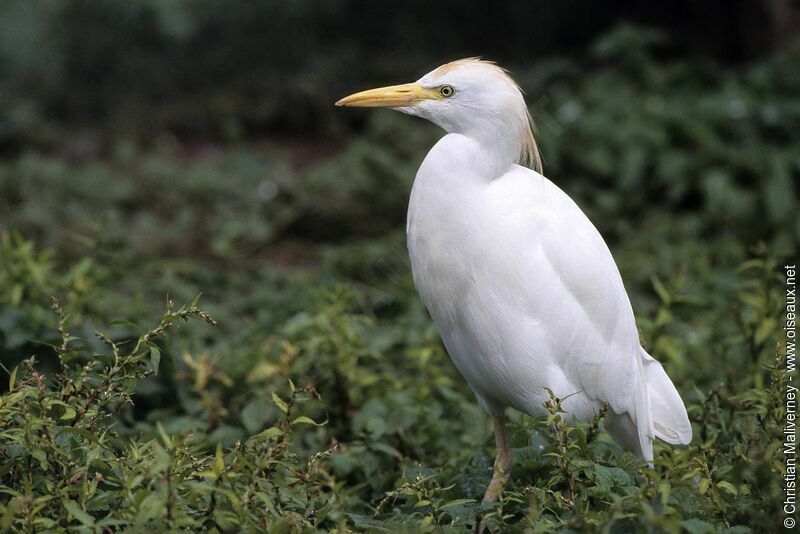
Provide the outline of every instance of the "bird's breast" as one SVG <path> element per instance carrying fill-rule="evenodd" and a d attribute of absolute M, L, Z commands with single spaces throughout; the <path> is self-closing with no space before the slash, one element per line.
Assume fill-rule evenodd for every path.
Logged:
<path fill-rule="evenodd" d="M 480 327 L 474 323 L 486 323 L 489 317 L 498 317 L 502 311 L 496 308 L 515 302 L 515 298 L 501 299 L 500 293 L 514 287 L 517 292 L 525 287 L 525 281 L 519 279 L 521 256 L 516 249 L 519 235 L 506 231 L 509 218 L 499 214 L 496 203 L 491 200 L 493 163 L 481 157 L 481 148 L 467 138 L 451 134 L 446 136 L 431 150 L 419 170 L 414 183 L 409 204 L 407 227 L 408 246 L 415 286 L 444 338 L 452 331 L 474 331 Z"/>
<path fill-rule="evenodd" d="M 427 194 L 415 194 L 410 205 L 407 235 L 413 278 L 422 299 L 437 322 L 443 321 L 450 323 L 457 320 L 456 314 L 459 307 L 472 290 L 475 282 L 473 269 L 476 246 L 472 239 L 476 234 L 475 223 L 457 205 L 459 200 L 429 190 Z"/>
<path fill-rule="evenodd" d="M 508 240 L 498 239 L 497 221 L 486 205 L 487 181 L 473 175 L 474 168 L 453 162 L 446 155 L 433 165 L 428 158 L 420 169 L 414 184 L 409 205 L 407 231 L 408 245 L 414 283 L 423 302 L 431 315 L 455 365 L 480 398 L 491 400 L 490 392 L 511 389 L 503 386 L 513 380 L 506 356 L 508 352 L 501 349 L 504 331 L 515 326 L 508 312 L 514 301 L 505 297 L 502 282 L 509 282 L 492 277 L 503 264 L 502 244 Z"/>

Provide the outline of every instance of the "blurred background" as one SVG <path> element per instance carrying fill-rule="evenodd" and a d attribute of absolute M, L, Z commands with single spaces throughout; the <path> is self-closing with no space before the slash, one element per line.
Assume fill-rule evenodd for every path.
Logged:
<path fill-rule="evenodd" d="M 466 56 L 482 56 L 506 66 L 524 90 L 536 124 L 546 175 L 575 199 L 606 238 L 621 269 L 647 349 L 664 363 L 711 447 L 729 450 L 753 429 L 708 419 L 711 392 L 731 418 L 739 394 L 764 388 L 780 330 L 778 265 L 798 255 L 800 183 L 800 7 L 793 0 L 562 2 L 477 2 L 408 0 L 391 6 L 369 1 L 115 0 L 5 1 L 0 4 L 0 360 L 8 369 L 36 353 L 45 372 L 58 366 L 50 345 L 60 339 L 49 298 L 57 295 L 68 314 L 73 335 L 84 337 L 91 350 L 103 350 L 91 334 L 98 327 L 115 339 L 129 338 L 138 323 L 150 324 L 162 311 L 168 296 L 180 303 L 199 295 L 218 326 L 187 325 L 161 347 L 160 372 L 137 385 L 134 406 L 120 412 L 119 431 L 151 435 L 158 420 L 171 433 L 197 432 L 207 447 L 228 446 L 273 424 L 279 414 L 270 394 L 286 394 L 289 382 L 314 385 L 323 397 L 308 408 L 308 415 L 330 421 L 296 436 L 297 451 L 307 455 L 335 439 L 344 445 L 332 459 L 331 473 L 346 487 L 351 510 L 367 510 L 413 466 L 443 466 L 442 480 L 487 457 L 490 429 L 445 354 L 411 283 L 403 232 L 409 188 L 424 154 L 442 133 L 428 123 L 385 110 L 342 110 L 332 103 L 355 90 L 414 80 L 440 64 Z M 724 457 L 726 482 L 770 489 L 776 455 L 756 448 Z M 752 491 L 753 506 L 713 504 L 716 514 L 730 524 L 752 524 L 769 515 L 768 494 Z M 483 482 L 481 473 L 460 486 L 477 495 Z M 518 431 L 518 447 L 531 446 L 531 435 Z"/>

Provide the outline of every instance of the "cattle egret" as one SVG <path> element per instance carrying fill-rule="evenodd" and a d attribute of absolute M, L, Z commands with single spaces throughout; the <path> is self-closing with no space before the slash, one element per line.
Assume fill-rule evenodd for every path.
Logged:
<path fill-rule="evenodd" d="M 609 408 L 604 427 L 622 446 L 652 463 L 654 437 L 672 444 L 689 444 L 693 432 L 682 400 L 661 365 L 641 347 L 632 308 L 617 267 L 603 238 L 575 202 L 543 175 L 531 121 L 522 92 L 506 71 L 490 62 L 472 58 L 447 63 L 412 83 L 363 91 L 338 100 L 337 106 L 387 107 L 434 122 L 448 133 L 430 150 L 417 173 L 411 193 L 407 219 L 407 241 L 414 283 L 440 334 L 451 359 L 493 421 L 497 448 L 493 474 L 483 501 L 496 501 L 509 476 L 512 460 L 505 427 L 507 406 L 536 417 L 546 415 L 547 387 L 561 400 L 569 418 L 590 419 L 606 404 Z"/>

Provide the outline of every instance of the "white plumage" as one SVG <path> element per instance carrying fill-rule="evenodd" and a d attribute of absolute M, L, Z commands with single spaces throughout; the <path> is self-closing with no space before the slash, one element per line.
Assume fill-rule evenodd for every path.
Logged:
<path fill-rule="evenodd" d="M 481 406 L 495 418 L 499 444 L 493 494 L 487 490 L 486 501 L 495 498 L 508 476 L 510 459 L 503 421 L 506 406 L 536 416 L 545 414 L 546 387 L 564 399 L 564 408 L 578 419 L 590 419 L 606 402 L 610 408 L 605 427 L 620 444 L 651 462 L 654 436 L 674 444 L 690 442 L 692 430 L 682 400 L 660 364 L 640 347 L 633 312 L 618 269 L 604 240 L 582 211 L 562 190 L 538 172 L 540 165 L 522 92 L 504 71 L 492 63 L 468 58 L 442 66 L 414 83 L 358 93 L 339 101 L 339 105 L 386 106 L 431 120 L 449 132 L 429 151 L 416 176 L 409 204 L 407 234 L 414 282 L 441 335 L 451 359 L 475 393 Z M 528 161 L 537 171 L 518 165 L 519 161 Z"/>

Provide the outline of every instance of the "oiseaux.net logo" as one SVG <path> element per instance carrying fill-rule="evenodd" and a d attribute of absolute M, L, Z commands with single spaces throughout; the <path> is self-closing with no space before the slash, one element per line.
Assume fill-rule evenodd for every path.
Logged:
<path fill-rule="evenodd" d="M 797 418 L 796 414 L 798 398 L 798 388 L 792 383 L 796 368 L 795 360 L 796 326 L 796 264 L 784 265 L 786 283 L 785 306 L 785 369 L 787 376 L 785 395 L 785 401 L 786 413 L 785 418 L 783 451 L 785 464 L 784 485 L 784 497 L 783 510 L 785 515 L 783 523 L 786 528 L 792 528 L 796 525 L 797 505 Z"/>

